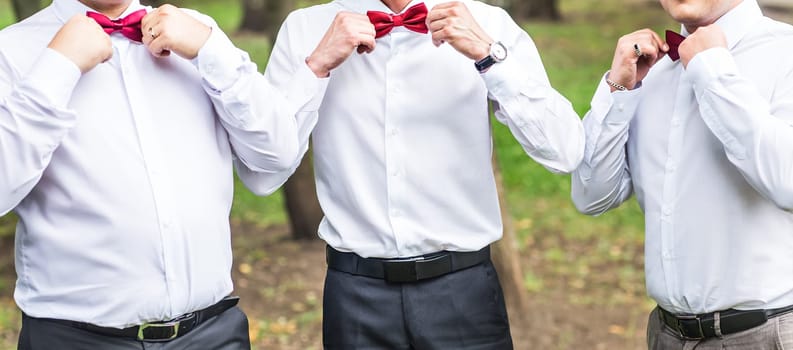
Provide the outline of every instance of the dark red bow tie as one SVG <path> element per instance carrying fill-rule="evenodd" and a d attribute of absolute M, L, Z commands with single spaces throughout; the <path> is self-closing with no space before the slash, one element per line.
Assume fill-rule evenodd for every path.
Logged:
<path fill-rule="evenodd" d="M 388 34 L 396 26 L 403 26 L 410 30 L 424 34 L 428 33 L 428 29 L 426 24 L 426 20 L 428 11 L 425 3 L 420 3 L 409 8 L 401 14 L 389 14 L 384 12 L 374 11 L 368 11 L 367 15 L 374 26 L 376 30 L 376 39 Z"/>
<path fill-rule="evenodd" d="M 667 54 L 673 61 L 677 61 L 680 57 L 678 50 L 680 45 L 685 39 L 686 37 L 682 36 L 682 35 L 670 30 L 666 30 L 666 39 L 665 37 L 666 42 L 669 46 L 669 50 Z"/>
<path fill-rule="evenodd" d="M 87 16 L 93 19 L 103 28 L 106 33 L 110 34 L 117 31 L 129 39 L 138 42 L 142 42 L 141 22 L 142 18 L 148 13 L 145 9 L 142 9 L 131 13 L 126 17 L 113 20 L 102 14 L 90 11 L 86 13 Z"/>

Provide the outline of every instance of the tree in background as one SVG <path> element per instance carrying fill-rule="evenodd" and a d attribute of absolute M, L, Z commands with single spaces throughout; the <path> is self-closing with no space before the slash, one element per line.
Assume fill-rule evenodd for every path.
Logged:
<path fill-rule="evenodd" d="M 11 0 L 12 4 L 17 20 L 20 21 L 30 16 L 38 11 L 43 8 L 41 1 L 37 0 Z"/>
<path fill-rule="evenodd" d="M 484 0 L 485 2 L 502 7 L 509 12 L 512 17 L 518 22 L 525 21 L 529 19 L 535 19 L 558 20 L 561 18 L 558 8 L 558 0 Z"/>
<path fill-rule="evenodd" d="M 511 4 L 508 8 L 508 10 L 517 20 L 524 20 L 532 18 L 555 20 L 559 20 L 561 17 L 558 9 L 557 0 L 532 0 L 528 1 L 524 0 L 511 0 Z"/>
<path fill-rule="evenodd" d="M 294 7 L 294 0 L 242 0 L 243 10 L 243 17 L 241 25 L 239 29 L 243 31 L 251 31 L 265 34 L 272 40 L 274 40 L 281 24 L 288 14 Z"/>
<path fill-rule="evenodd" d="M 286 208 L 291 228 L 292 238 L 296 240 L 307 240 L 316 239 L 319 225 L 324 215 L 318 201 L 312 163 L 311 151 L 309 151 L 303 159 L 300 165 L 283 187 Z"/>

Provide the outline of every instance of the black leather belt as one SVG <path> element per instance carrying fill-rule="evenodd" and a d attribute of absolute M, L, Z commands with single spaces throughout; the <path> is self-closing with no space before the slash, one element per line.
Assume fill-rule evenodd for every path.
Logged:
<path fill-rule="evenodd" d="M 202 323 L 216 316 L 237 305 L 240 297 L 227 297 L 217 303 L 204 309 L 187 314 L 168 321 L 145 323 L 141 325 L 122 329 L 99 326 L 87 323 L 57 319 L 42 319 L 49 321 L 58 323 L 95 333 L 109 336 L 126 338 L 149 342 L 164 342 L 172 340 L 182 336 L 188 333 Z"/>
<path fill-rule="evenodd" d="M 489 260 L 490 256 L 489 246 L 474 252 L 458 252 L 446 251 L 408 258 L 387 259 L 373 258 L 364 258 L 352 253 L 340 252 L 327 245 L 326 254 L 326 260 L 329 268 L 342 272 L 374 278 L 383 279 L 389 282 L 398 283 L 408 283 L 438 277 L 453 272 L 475 266 Z"/>
<path fill-rule="evenodd" d="M 730 309 L 722 311 L 704 314 L 694 315 L 676 315 L 658 306 L 660 316 L 665 325 L 674 331 L 684 339 L 697 340 L 735 333 L 750 329 L 766 323 L 768 319 L 781 314 L 793 311 L 793 305 L 781 308 L 765 310 L 740 310 Z M 718 314 L 720 329 L 720 335 L 716 333 L 715 324 L 716 314 Z"/>

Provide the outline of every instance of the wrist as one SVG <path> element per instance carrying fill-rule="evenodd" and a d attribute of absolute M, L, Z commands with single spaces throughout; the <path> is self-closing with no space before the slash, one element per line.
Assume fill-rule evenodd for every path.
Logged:
<path fill-rule="evenodd" d="M 314 74 L 319 78 L 325 78 L 329 77 L 330 70 L 325 68 L 325 66 L 317 62 L 318 61 L 310 56 L 305 59 L 305 63 Z"/>
<path fill-rule="evenodd" d="M 480 61 L 484 59 L 490 55 L 490 51 L 492 43 L 492 41 L 490 42 L 485 42 L 487 41 L 480 43 L 480 45 L 477 45 L 477 48 L 474 53 L 472 58 L 476 61 Z"/>

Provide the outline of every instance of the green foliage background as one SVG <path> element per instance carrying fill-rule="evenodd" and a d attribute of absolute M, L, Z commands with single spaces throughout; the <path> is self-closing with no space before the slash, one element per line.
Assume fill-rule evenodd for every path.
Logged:
<path fill-rule="evenodd" d="M 569 200 L 570 176 L 553 175 L 529 159 L 505 127 L 494 121 L 495 150 L 502 170 L 508 205 L 518 231 L 520 251 L 531 256 L 524 280 L 526 288 L 538 298 L 546 297 L 547 292 L 562 289 L 569 302 L 580 304 L 642 305 L 645 310 L 651 304 L 645 299 L 642 266 L 643 217 L 634 200 L 598 218 L 587 217 L 577 213 Z M 564 21 L 559 23 L 533 22 L 523 24 L 538 46 L 552 84 L 571 101 L 581 116 L 586 112 L 597 82 L 610 65 L 614 44 L 619 36 L 647 25 L 659 32 L 667 28 L 676 28 L 655 2 L 640 0 L 559 0 Z M 239 1 L 223 0 L 183 0 L 175 3 L 211 15 L 239 46 L 248 51 L 262 71 L 269 56 L 270 42 L 266 37 L 235 32 L 242 15 Z M 231 217 L 233 221 L 264 228 L 286 223 L 281 193 L 265 198 L 254 196 L 238 182 Z M 6 338 L 6 344 L 13 344 L 18 319 L 17 312 L 9 296 L 0 296 L 0 338 Z M 14 22 L 9 0 L 0 0 L 0 29 Z M 12 235 L 15 217 L 8 215 L 0 218 L 0 237 Z M 14 281 L 0 281 L 0 289 L 9 290 Z M 319 2 L 301 1 L 300 6 Z"/>

